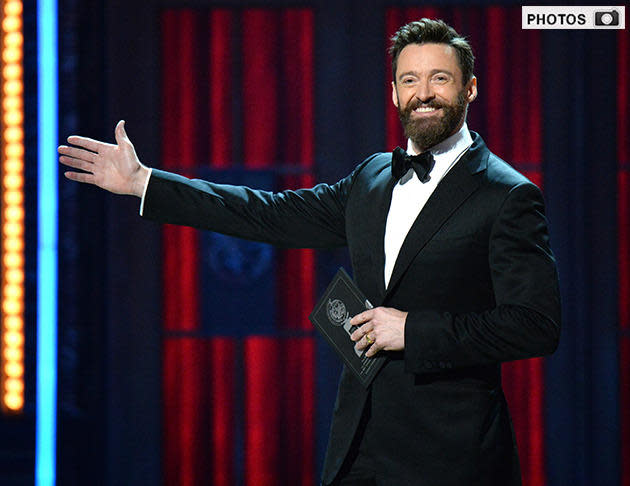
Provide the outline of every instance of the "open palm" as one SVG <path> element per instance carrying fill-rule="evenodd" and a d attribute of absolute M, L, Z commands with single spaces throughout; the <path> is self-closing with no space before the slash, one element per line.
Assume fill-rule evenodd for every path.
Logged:
<path fill-rule="evenodd" d="M 59 161 L 63 164 L 74 169 L 78 169 L 84 172 L 67 171 L 63 174 L 69 179 L 84 183 L 92 184 L 114 193 L 141 196 L 148 169 L 140 163 L 133 146 L 124 129 L 124 121 L 120 121 L 115 128 L 116 144 L 110 144 L 84 137 L 76 136 L 68 136 L 68 143 L 73 146 L 62 145 L 58 149 L 60 156 Z"/>

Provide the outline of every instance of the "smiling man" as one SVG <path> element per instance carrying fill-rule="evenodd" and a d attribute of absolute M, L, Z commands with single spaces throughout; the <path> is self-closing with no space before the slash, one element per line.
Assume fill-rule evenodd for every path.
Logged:
<path fill-rule="evenodd" d="M 460 65 L 455 47 L 446 44 L 432 43 L 416 44 L 406 44 L 402 49 L 396 44 L 392 47 L 392 54 L 396 57 L 392 95 L 394 105 L 398 108 L 399 115 L 407 136 L 412 143 L 414 151 L 418 153 L 433 147 L 458 131 L 465 122 L 468 104 L 476 98 L 477 94 L 476 78 L 472 75 L 472 71 Z M 466 44 L 460 45 L 472 63 L 472 52 Z"/>
<path fill-rule="evenodd" d="M 116 128 L 116 146 L 74 135 L 59 151 L 61 163 L 84 172 L 66 171 L 67 178 L 93 184 L 116 193 L 140 196 L 142 216 L 161 222 L 182 224 L 284 246 L 324 248 L 348 246 L 356 283 L 376 307 L 353 317 L 355 348 L 389 358 L 367 390 L 346 368 L 341 375 L 322 478 L 324 485 L 439 486 L 515 486 L 521 483 L 517 452 L 507 405 L 501 387 L 501 362 L 551 354 L 559 344 L 560 308 L 556 267 L 549 243 L 542 195 L 537 187 L 488 150 L 480 136 L 466 127 L 467 108 L 477 95 L 473 53 L 467 41 L 442 21 L 425 19 L 403 26 L 394 36 L 391 50 L 394 78 L 392 95 L 408 138 L 407 149 L 372 155 L 336 184 L 276 193 L 194 180 L 143 166 L 139 161 L 121 122 Z"/>

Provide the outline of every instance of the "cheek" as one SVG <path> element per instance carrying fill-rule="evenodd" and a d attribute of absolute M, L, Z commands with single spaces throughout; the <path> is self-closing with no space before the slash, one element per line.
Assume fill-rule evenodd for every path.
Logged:
<path fill-rule="evenodd" d="M 456 105 L 458 102 L 459 91 L 456 89 L 446 88 L 435 91 L 436 96 L 442 100 L 450 105 Z"/>
<path fill-rule="evenodd" d="M 445 88 L 441 89 L 436 89 L 434 92 L 436 96 L 442 100 L 448 102 L 450 105 L 456 97 L 456 94 L 450 90 Z"/>
<path fill-rule="evenodd" d="M 405 104 L 408 100 L 414 96 L 414 90 L 400 86 L 399 85 L 396 91 L 398 99 L 401 104 Z"/>

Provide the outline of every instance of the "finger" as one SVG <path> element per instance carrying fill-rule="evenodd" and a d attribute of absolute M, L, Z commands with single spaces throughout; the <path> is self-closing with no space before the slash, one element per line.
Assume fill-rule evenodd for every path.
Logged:
<path fill-rule="evenodd" d="M 350 320 L 350 324 L 354 326 L 360 325 L 363 324 L 371 319 L 374 311 L 375 310 L 371 309 L 360 313 L 356 315 Z"/>
<path fill-rule="evenodd" d="M 81 149 L 74 147 L 62 146 L 58 146 L 58 153 L 72 158 L 79 159 L 92 163 L 96 160 L 97 155 L 93 152 L 86 150 Z"/>
<path fill-rule="evenodd" d="M 367 348 L 370 348 L 375 346 L 376 339 L 373 332 L 368 332 L 355 344 L 355 348 L 359 351 L 361 351 Z M 369 335 L 371 339 L 367 339 Z"/>
<path fill-rule="evenodd" d="M 373 330 L 372 326 L 367 327 L 369 326 L 364 325 L 359 328 L 356 329 L 350 336 L 353 341 L 358 341 L 362 339 L 366 334 Z"/>
<path fill-rule="evenodd" d="M 120 145 L 123 143 L 130 143 L 130 141 L 126 133 L 125 126 L 125 122 L 124 120 L 120 120 L 116 126 L 115 131 L 115 136 L 117 144 Z"/>
<path fill-rule="evenodd" d="M 366 352 L 365 355 L 367 357 L 372 357 L 377 353 L 379 352 L 381 348 L 374 343 L 370 347 Z"/>
<path fill-rule="evenodd" d="M 94 175 L 89 173 L 81 173 L 68 171 L 63 174 L 68 179 L 83 183 L 95 184 Z"/>
<path fill-rule="evenodd" d="M 366 334 L 366 341 L 369 347 L 368 348 L 364 356 L 371 357 L 373 356 L 382 348 L 378 342 L 377 344 L 377 338 L 374 331 L 370 333 Z M 370 336 L 371 340 L 368 342 L 367 337 Z"/>
<path fill-rule="evenodd" d="M 94 164 L 87 162 L 83 160 L 70 157 L 66 156 L 61 156 L 59 159 L 60 163 L 69 167 L 86 171 L 87 172 L 92 172 L 95 168 Z"/>
<path fill-rule="evenodd" d="M 362 339 L 356 342 L 355 345 L 355 349 L 358 351 L 362 351 L 369 347 L 370 345 L 363 337 Z"/>
<path fill-rule="evenodd" d="M 98 153 L 100 149 L 110 145 L 93 139 L 79 136 L 70 136 L 67 140 L 70 144 L 79 146 L 93 152 Z"/>

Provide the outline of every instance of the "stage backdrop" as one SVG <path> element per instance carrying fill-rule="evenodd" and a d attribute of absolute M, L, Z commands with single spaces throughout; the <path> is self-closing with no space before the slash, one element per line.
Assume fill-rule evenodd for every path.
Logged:
<path fill-rule="evenodd" d="M 314 304 L 314 258 L 312 250 L 274 250 L 269 246 L 211 234 L 202 234 L 187 228 L 165 227 L 164 234 L 164 472 L 166 485 L 313 485 L 315 474 L 315 338 L 307 314 Z M 209 11 L 168 10 L 163 13 L 163 168 L 189 175 L 274 190 L 313 185 L 314 104 L 313 13 L 311 9 L 214 9 Z"/>
<path fill-rule="evenodd" d="M 620 378 L 619 382 L 620 398 L 619 402 L 621 413 L 621 486 L 630 486 L 630 89 L 630 28 L 625 30 L 618 33 L 617 51 L 617 151 L 618 171 L 617 175 L 618 191 L 618 216 L 617 220 L 618 234 L 618 258 L 619 282 L 618 293 L 620 341 Z"/>

